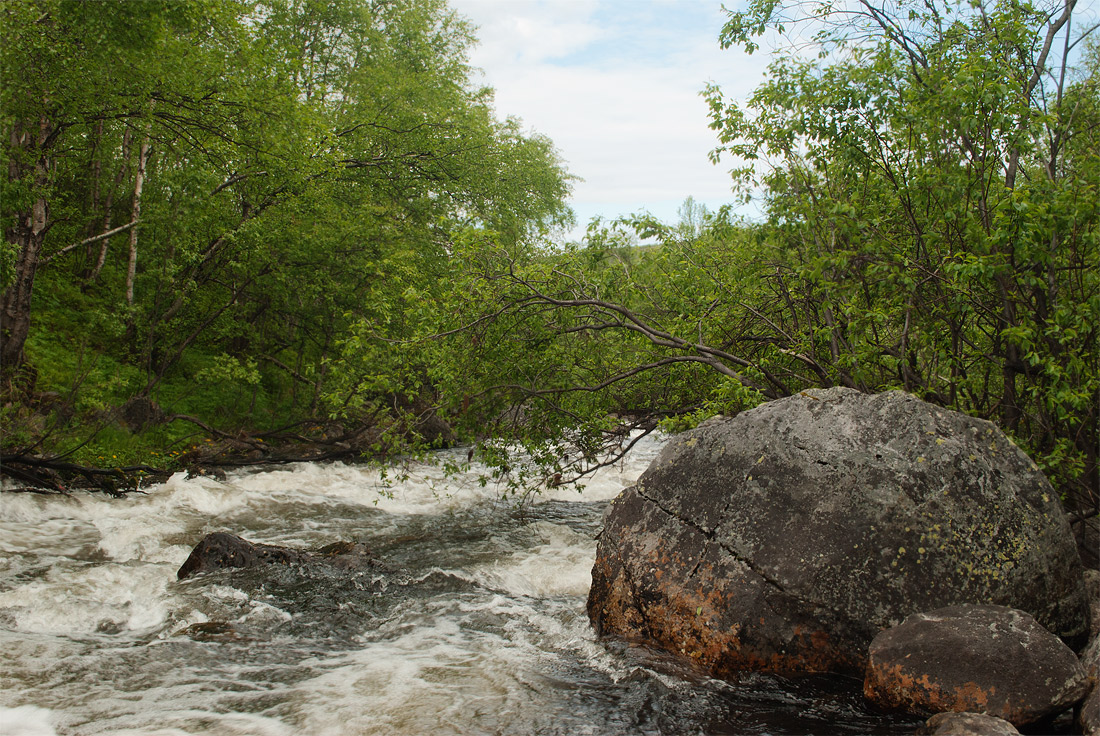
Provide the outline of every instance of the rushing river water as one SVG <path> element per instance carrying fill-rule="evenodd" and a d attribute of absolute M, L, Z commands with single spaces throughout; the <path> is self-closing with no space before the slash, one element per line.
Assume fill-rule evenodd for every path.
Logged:
<path fill-rule="evenodd" d="M 584 612 L 596 537 L 607 502 L 644 470 L 659 448 L 647 439 L 622 464 L 602 470 L 581 492 L 569 487 L 553 489 L 523 506 L 501 499 L 500 489 L 477 482 L 477 473 L 447 478 L 435 464 L 414 465 L 408 479 L 387 488 L 377 470 L 357 466 L 308 464 L 233 474 L 224 482 L 179 475 L 137 497 L 0 493 L 0 735 L 71 734 L 325 736 L 376 734 L 912 734 L 914 722 L 868 712 L 854 680 L 745 675 L 736 683 L 711 681 L 641 648 L 596 640 Z M 338 540 L 363 541 L 399 573 L 306 571 L 292 567 L 212 573 L 177 582 L 176 571 L 202 535 L 227 530 L 254 541 L 313 549 Z"/>

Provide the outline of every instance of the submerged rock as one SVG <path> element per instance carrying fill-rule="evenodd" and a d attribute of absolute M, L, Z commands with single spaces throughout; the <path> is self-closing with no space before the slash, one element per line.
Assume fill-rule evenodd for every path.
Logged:
<path fill-rule="evenodd" d="M 1069 709 L 1083 698 L 1088 688 L 1086 675 L 1076 656 L 1062 641 L 1038 624 L 1030 614 L 1000 606 L 962 604 L 908 617 L 903 623 L 880 633 L 871 643 L 863 693 L 878 706 L 920 714 L 950 711 L 965 711 L 995 716 L 1018 726 L 1029 725 Z"/>
<path fill-rule="evenodd" d="M 207 535 L 195 547 L 177 573 L 177 579 L 182 580 L 193 575 L 210 571 L 237 568 L 249 568 L 273 565 L 318 564 L 341 569 L 360 569 L 382 566 L 366 546 L 358 543 L 342 542 L 327 546 L 315 551 L 299 550 L 277 546 L 250 542 L 233 534 L 218 532 Z"/>
<path fill-rule="evenodd" d="M 868 396 L 846 388 L 808 391 L 729 418 L 715 419 L 672 439 L 636 485 L 623 492 L 610 506 L 599 541 L 587 611 L 598 633 L 643 641 L 695 660 L 705 671 L 722 677 L 743 669 L 797 672 L 839 671 L 862 674 L 868 645 L 880 630 L 898 623 L 911 613 L 959 603 L 995 603 L 1024 610 L 1075 646 L 1084 643 L 1087 618 L 1082 569 L 1067 522 L 1055 493 L 1036 465 L 991 423 L 933 406 L 900 391 Z"/>

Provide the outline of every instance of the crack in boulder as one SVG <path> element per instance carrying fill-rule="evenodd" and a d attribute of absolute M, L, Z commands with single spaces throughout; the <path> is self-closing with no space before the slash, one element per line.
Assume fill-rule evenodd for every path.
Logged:
<path fill-rule="evenodd" d="M 717 545 L 730 559 L 743 565 L 763 582 L 781 595 L 812 607 L 829 608 L 829 603 L 789 590 L 782 581 L 768 574 L 750 558 L 743 555 L 717 538 L 717 529 L 709 531 L 700 525 L 681 516 L 644 493 L 640 488 L 637 492 L 640 497 L 653 505 L 662 512 L 681 523 L 694 529 L 706 539 L 708 544 Z M 700 554 L 691 568 L 684 576 L 684 580 L 691 580 L 695 575 L 705 556 L 705 549 Z M 727 502 L 726 509 L 732 502 L 732 498 Z M 642 600 L 636 596 L 634 600 Z"/>

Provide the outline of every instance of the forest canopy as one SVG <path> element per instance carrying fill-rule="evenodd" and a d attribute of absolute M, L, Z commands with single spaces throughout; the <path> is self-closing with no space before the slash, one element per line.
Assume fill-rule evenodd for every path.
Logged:
<path fill-rule="evenodd" d="M 474 443 L 499 476 L 526 488 L 575 478 L 639 429 L 676 429 L 815 386 L 847 386 L 871 393 L 896 388 L 997 423 L 1041 463 L 1078 519 L 1097 513 L 1100 392 L 1100 46 L 1074 0 L 965 2 L 752 0 L 730 14 L 718 42 L 727 47 L 774 47 L 767 77 L 748 99 L 728 100 L 717 86 L 705 89 L 718 160 L 735 165 L 733 185 L 761 202 L 761 217 L 745 221 L 732 205 L 713 213 L 687 200 L 677 224 L 645 215 L 592 223 L 581 243 L 560 243 L 570 179 L 551 142 L 497 116 L 490 91 L 473 84 L 467 55 L 474 33 L 443 1 L 118 2 L 109 14 L 72 0 L 14 0 L 3 6 L 3 138 L 9 174 L 3 185 L 4 456 L 101 463 L 105 454 L 159 467 L 212 458 L 195 450 L 196 437 L 232 443 L 239 455 L 270 460 L 261 440 L 376 455 L 458 440 Z M 537 461 L 523 472 L 513 458 L 517 447 Z"/>
<path fill-rule="evenodd" d="M 5 453 L 26 454 L 35 448 L 92 460 L 132 449 L 133 461 L 184 437 L 178 427 L 137 443 L 117 426 L 117 410 L 138 398 L 228 434 L 318 422 L 352 402 L 396 392 L 384 375 L 395 370 L 383 341 L 403 338 L 414 315 L 444 290 L 453 235 L 467 228 L 489 230 L 512 247 L 529 244 L 571 217 L 564 203 L 570 180 L 549 141 L 495 115 L 491 90 L 475 84 L 466 56 L 473 39 L 470 27 L 441 1 L 278 0 L 255 2 L 17 0 L 2 6 L 3 142 L 8 174 L 3 183 L 3 345 L 0 357 L 5 385 Z M 378 338 L 368 351 L 373 375 L 336 379 L 344 394 L 332 386 L 330 367 L 352 325 L 368 325 Z"/>

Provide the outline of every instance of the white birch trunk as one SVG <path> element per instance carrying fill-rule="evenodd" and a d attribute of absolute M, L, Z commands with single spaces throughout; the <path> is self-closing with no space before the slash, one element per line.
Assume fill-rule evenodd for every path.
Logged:
<path fill-rule="evenodd" d="M 148 136 L 140 145 L 135 177 L 131 222 L 136 222 L 140 219 L 141 198 L 150 146 Z M 129 239 L 129 256 L 126 285 L 126 297 L 128 305 L 133 305 L 133 294 L 138 248 L 138 225 L 130 228 Z"/>

